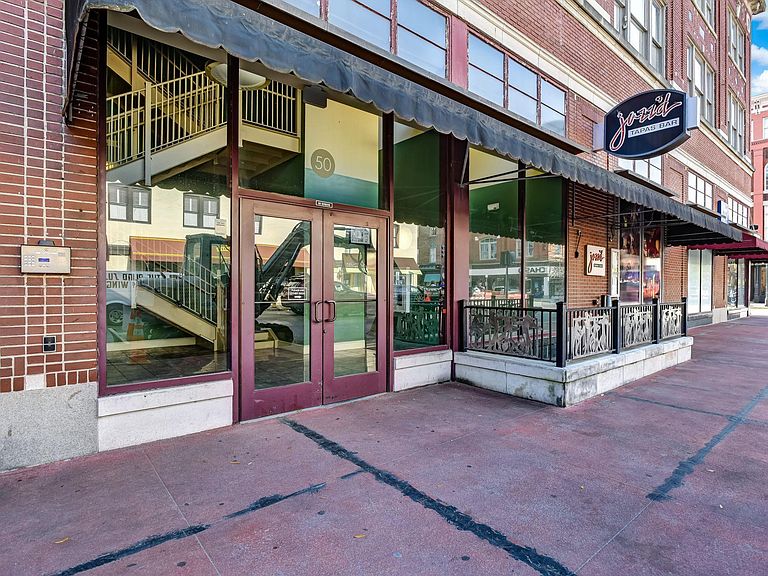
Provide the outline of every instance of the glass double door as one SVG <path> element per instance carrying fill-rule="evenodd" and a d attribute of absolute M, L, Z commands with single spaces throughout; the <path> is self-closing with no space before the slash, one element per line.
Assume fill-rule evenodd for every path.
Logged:
<path fill-rule="evenodd" d="M 241 208 L 241 309 L 240 402 L 242 420 L 375 394 L 386 390 L 386 283 L 386 220 L 375 217 L 254 200 L 243 200 Z"/>

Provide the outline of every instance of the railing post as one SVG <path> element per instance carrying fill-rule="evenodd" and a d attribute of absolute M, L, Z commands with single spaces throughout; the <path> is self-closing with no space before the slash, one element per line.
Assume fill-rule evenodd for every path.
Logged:
<path fill-rule="evenodd" d="M 660 305 L 658 297 L 654 297 L 652 300 L 652 308 L 653 330 L 653 343 L 658 344 L 661 338 L 661 328 L 660 321 L 661 317 L 660 310 Z"/>
<path fill-rule="evenodd" d="M 682 306 L 681 329 L 681 336 L 687 336 L 687 297 L 682 297 Z"/>
<path fill-rule="evenodd" d="M 612 328 L 613 348 L 615 354 L 619 354 L 622 348 L 621 335 L 621 325 L 620 302 L 619 298 L 612 301 L 612 311 L 613 317 Z"/>
<path fill-rule="evenodd" d="M 467 327 L 466 314 L 466 300 L 459 300 L 459 313 L 458 317 L 459 327 L 459 335 L 460 339 L 459 346 L 459 351 L 466 352 L 467 348 L 466 343 L 467 345 L 466 325 Z"/>
<path fill-rule="evenodd" d="M 147 81 L 145 85 L 144 114 L 144 182 L 145 186 L 151 186 L 152 173 L 151 166 L 152 132 L 151 112 L 152 102 L 151 83 Z"/>
<path fill-rule="evenodd" d="M 556 367 L 565 367 L 567 360 L 567 317 L 565 303 L 563 302 L 557 302 L 556 307 L 557 341 L 556 339 Z"/>

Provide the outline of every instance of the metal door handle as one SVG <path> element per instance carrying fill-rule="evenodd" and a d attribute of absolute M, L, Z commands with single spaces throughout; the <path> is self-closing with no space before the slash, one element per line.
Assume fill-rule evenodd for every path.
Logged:
<path fill-rule="evenodd" d="M 319 323 L 323 321 L 319 311 L 321 309 L 319 308 L 322 304 L 322 301 L 316 301 L 313 306 L 314 312 L 314 320 L 312 320 L 316 323 Z"/>
<path fill-rule="evenodd" d="M 332 317 L 329 318 L 324 321 L 329 322 L 331 323 L 335 322 L 337 316 L 336 313 L 336 301 L 334 300 L 328 300 L 327 303 L 331 305 L 332 305 Z"/>

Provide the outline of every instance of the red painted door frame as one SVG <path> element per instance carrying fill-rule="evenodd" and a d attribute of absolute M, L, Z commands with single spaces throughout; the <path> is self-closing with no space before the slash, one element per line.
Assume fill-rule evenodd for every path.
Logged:
<path fill-rule="evenodd" d="M 387 265 L 389 261 L 388 223 L 385 217 L 334 210 L 324 210 L 294 203 L 258 199 L 240 198 L 240 291 L 239 312 L 240 322 L 239 409 L 240 421 L 316 406 L 325 403 L 338 402 L 386 391 L 387 386 L 388 356 L 387 336 L 389 325 L 387 314 L 389 301 Z M 254 351 L 255 313 L 255 254 L 252 248 L 254 233 L 254 218 L 256 214 L 273 217 L 305 220 L 311 223 L 309 308 L 310 314 L 310 381 L 259 390 L 255 390 Z M 377 351 L 375 372 L 339 377 L 334 377 L 334 329 L 329 302 L 334 299 L 333 254 L 334 224 L 369 227 L 377 230 L 376 285 L 377 290 L 376 311 L 376 337 Z"/>

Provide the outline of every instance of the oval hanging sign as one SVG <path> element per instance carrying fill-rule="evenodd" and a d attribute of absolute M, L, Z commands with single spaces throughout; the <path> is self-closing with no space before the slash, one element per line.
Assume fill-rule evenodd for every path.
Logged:
<path fill-rule="evenodd" d="M 636 159 L 643 159 L 657 156 L 678 146 L 688 139 L 690 126 L 688 120 L 689 97 L 686 93 L 674 90 L 654 90 L 639 94 L 619 104 L 606 114 L 604 123 L 603 142 L 604 149 L 610 154 L 621 158 Z"/>

